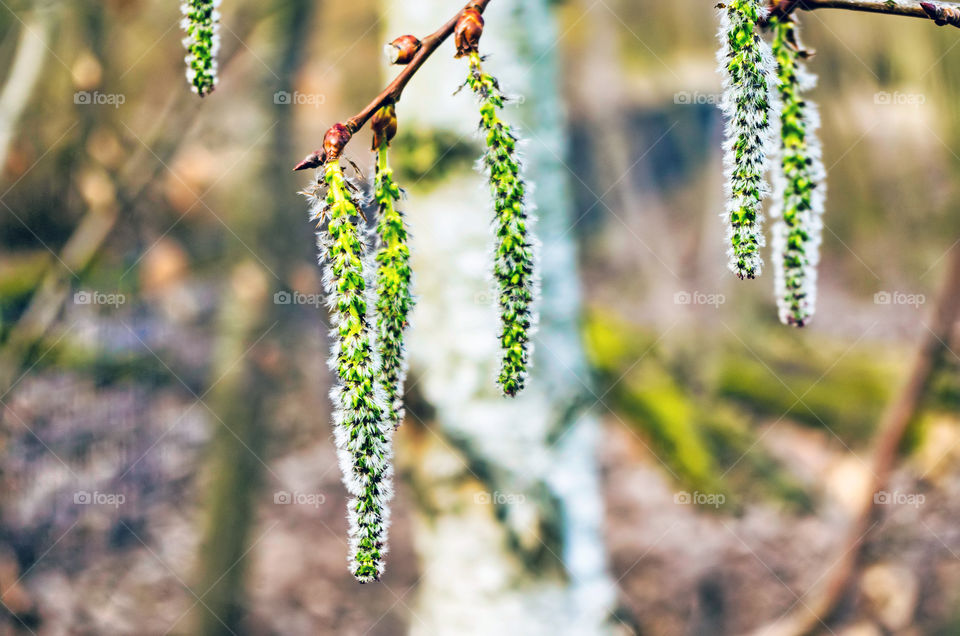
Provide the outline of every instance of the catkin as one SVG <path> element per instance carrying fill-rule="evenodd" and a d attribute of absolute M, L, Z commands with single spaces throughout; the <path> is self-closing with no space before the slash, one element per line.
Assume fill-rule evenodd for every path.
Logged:
<path fill-rule="evenodd" d="M 758 24 L 766 10 L 760 0 L 729 0 L 721 11 L 720 48 L 719 59 L 724 89 L 721 108 L 726 117 L 724 152 L 726 206 L 723 215 L 727 222 L 729 268 L 742 279 L 751 279 L 760 276 L 763 264 L 760 249 L 765 243 L 762 231 L 762 200 L 769 190 L 764 177 L 772 136 L 771 116 L 773 112 L 775 69 L 769 46 L 760 36 Z"/>
<path fill-rule="evenodd" d="M 470 69 L 467 83 L 480 101 L 480 128 L 485 146 L 483 165 L 487 173 L 494 202 L 494 227 L 495 240 L 493 273 L 496 282 L 501 326 L 500 341 L 502 357 L 497 381 L 505 395 L 514 396 L 524 388 L 532 356 L 532 333 L 537 321 L 534 305 L 538 283 L 535 271 L 535 245 L 532 233 L 533 216 L 526 201 L 527 187 L 522 175 L 517 149 L 517 139 L 510 126 L 499 117 L 505 101 L 495 78 L 483 71 L 480 54 L 474 51 L 468 53 Z"/>
<path fill-rule="evenodd" d="M 796 39 L 796 24 L 788 19 L 774 21 L 773 50 L 778 67 L 779 91 L 782 108 L 780 119 L 780 164 L 774 180 L 775 190 L 771 215 L 775 220 L 773 231 L 773 259 L 776 269 L 775 290 L 779 316 L 783 323 L 800 327 L 808 323 L 815 312 L 819 250 L 822 238 L 825 197 L 825 174 L 820 143 L 816 133 L 819 126 L 819 116 L 816 104 L 803 97 L 815 84 L 817 79 L 806 70 Z"/>
<path fill-rule="evenodd" d="M 371 274 L 358 218 L 359 208 L 350 191 L 339 162 L 335 160 L 326 164 L 324 182 L 311 193 L 314 200 L 312 213 L 315 220 L 327 220 L 327 227 L 318 232 L 318 246 L 324 271 L 323 281 L 331 320 L 331 353 L 328 363 L 336 378 L 330 393 L 333 404 L 334 432 L 344 483 L 351 497 L 348 508 L 350 555 L 350 571 L 362 583 L 377 580 L 383 572 L 389 522 L 389 505 L 393 492 L 392 439 L 394 427 L 387 419 L 382 388 L 379 381 L 380 362 L 377 350 L 369 289 Z"/>
<path fill-rule="evenodd" d="M 187 53 L 185 58 L 186 66 L 186 77 L 193 90 L 202 97 L 212 93 L 218 81 L 218 68 L 217 55 L 220 47 L 219 24 L 220 14 L 218 8 L 221 0 L 184 0 L 181 5 L 182 20 L 181 26 L 186 35 L 182 41 Z"/>

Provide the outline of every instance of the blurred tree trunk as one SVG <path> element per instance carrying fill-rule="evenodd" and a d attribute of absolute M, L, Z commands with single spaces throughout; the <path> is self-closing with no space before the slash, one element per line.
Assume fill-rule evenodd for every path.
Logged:
<path fill-rule="evenodd" d="M 500 78 L 505 91 L 524 95 L 521 109 L 508 108 L 507 117 L 524 123 L 527 176 L 537 184 L 534 197 L 541 217 L 536 227 L 543 245 L 539 262 L 543 281 L 540 330 L 536 338 L 535 367 L 527 390 L 516 400 L 501 398 L 494 381 L 498 364 L 496 298 L 489 290 L 492 208 L 484 178 L 467 166 L 443 166 L 445 148 L 438 148 L 436 170 L 450 170 L 438 183 L 430 173 L 431 184 L 400 183 L 412 191 L 406 207 L 412 228 L 417 309 L 411 334 L 412 387 L 433 409 L 429 417 L 413 407 L 398 442 L 398 452 L 414 489 L 417 509 L 415 535 L 423 573 L 410 627 L 415 634 L 490 634 L 508 626 L 511 633 L 609 633 L 616 589 L 607 572 L 601 527 L 603 508 L 595 450 L 600 424 L 586 409 L 591 393 L 579 332 L 580 293 L 567 176 L 562 160 L 566 150 L 565 119 L 559 95 L 555 24 L 546 0 L 498 0 L 489 6 L 481 52 L 490 55 L 487 69 Z M 464 143 L 475 139 L 479 111 L 468 91 L 450 97 L 467 76 L 466 62 L 453 59 L 449 43 L 411 85 L 399 106 L 400 131 L 416 126 L 434 133 L 454 131 Z M 431 32 L 451 11 L 450 3 L 434 0 L 415 3 L 387 0 L 388 35 Z"/>
<path fill-rule="evenodd" d="M 44 0 L 33 3 L 32 10 L 22 18 L 19 40 L 6 80 L 0 93 L 0 171 L 5 165 L 10 145 L 21 116 L 29 101 L 48 55 L 49 43 L 54 25 L 54 14 L 49 2 Z"/>
<path fill-rule="evenodd" d="M 202 543 L 200 548 L 193 627 L 199 635 L 257 633 L 247 612 L 246 561 L 256 539 L 252 531 L 256 523 L 257 497 L 262 485 L 273 400 L 282 387 L 282 373 L 278 368 L 279 351 L 285 350 L 283 328 L 277 328 L 279 306 L 269 303 L 272 291 L 297 261 L 298 253 L 288 246 L 297 244 L 302 206 L 285 157 L 290 157 L 294 110 L 287 105 L 275 105 L 269 115 L 273 122 L 269 151 L 257 177 L 269 184 L 258 200 L 245 193 L 232 220 L 243 240 L 233 243 L 228 258 L 235 263 L 232 276 L 227 284 L 217 330 L 217 346 L 211 379 L 211 404 L 217 420 L 211 423 L 215 430 L 207 463 L 209 478 Z M 316 3 L 312 0 L 285 2 L 275 15 L 283 44 L 278 53 L 277 72 L 262 82 L 260 93 L 268 96 L 280 91 L 292 91 L 301 65 Z M 250 260 L 253 254 L 260 263 Z"/>
<path fill-rule="evenodd" d="M 256 494 L 260 485 L 262 459 L 267 429 L 263 422 L 269 415 L 265 405 L 267 396 L 277 383 L 264 362 L 268 359 L 260 342 L 265 334 L 264 320 L 267 315 L 268 285 L 267 274 L 255 263 L 247 259 L 236 265 L 228 279 L 217 326 L 217 343 L 212 366 L 210 402 L 215 421 L 210 424 L 215 428 L 207 465 L 209 483 L 205 508 L 205 526 L 201 545 L 199 583 L 195 590 L 196 633 L 206 635 L 244 633 L 246 559 L 256 507 Z"/>

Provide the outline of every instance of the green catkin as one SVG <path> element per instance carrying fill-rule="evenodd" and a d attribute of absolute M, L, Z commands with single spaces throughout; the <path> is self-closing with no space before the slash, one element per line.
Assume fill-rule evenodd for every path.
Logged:
<path fill-rule="evenodd" d="M 377 159 L 374 198 L 378 206 L 376 269 L 376 314 L 379 352 L 381 361 L 380 383 L 383 387 L 386 398 L 388 420 L 397 428 L 402 421 L 404 414 L 403 397 L 407 367 L 404 334 L 414 302 L 411 292 L 410 252 L 407 242 L 407 231 L 403 214 L 395 208 L 402 195 L 393 178 L 393 173 L 388 163 L 387 146 L 385 142 L 378 150 Z"/>
<path fill-rule="evenodd" d="M 764 244 L 761 201 L 768 191 L 764 176 L 767 166 L 767 153 L 772 145 L 771 116 L 773 99 L 774 67 L 769 47 L 760 36 L 758 23 L 767 11 L 760 0 L 729 0 L 721 9 L 720 50 L 718 55 L 724 90 L 721 108 L 727 119 L 724 146 L 726 206 L 723 215 L 727 222 L 729 268 L 742 279 L 751 279 L 760 275 L 762 267 L 760 249 Z"/>
<path fill-rule="evenodd" d="M 325 267 L 323 280 L 332 324 L 331 330 L 332 342 L 329 364 L 336 377 L 330 393 L 334 409 L 334 431 L 344 483 L 352 498 L 348 507 L 351 573 L 362 583 L 378 580 L 383 571 L 389 521 L 389 502 L 392 497 L 392 445 L 393 427 L 387 419 L 379 377 L 379 362 L 371 311 L 369 260 L 362 240 L 358 206 L 351 194 L 339 162 L 334 160 L 326 164 L 324 182 L 309 194 L 314 198 L 313 219 L 322 221 L 328 219 L 326 228 L 317 233 L 320 260 Z"/>
<path fill-rule="evenodd" d="M 534 270 L 534 241 L 531 234 L 532 215 L 525 202 L 526 185 L 522 177 L 517 148 L 517 139 L 510 126 L 498 116 L 506 101 L 495 78 L 483 71 L 481 55 L 474 51 L 469 53 L 469 75 L 466 83 L 480 100 L 481 128 L 485 145 L 483 164 L 489 177 L 495 211 L 493 226 L 495 233 L 494 277 L 496 281 L 501 325 L 500 341 L 502 353 L 498 382 L 506 396 L 514 396 L 524 388 L 532 353 L 531 335 L 536 322 L 533 306 L 537 289 L 537 281 Z"/>
<path fill-rule="evenodd" d="M 182 20 L 181 27 L 186 34 L 182 41 L 187 52 L 185 59 L 187 79 L 194 91 L 202 97 L 211 93 L 215 87 L 218 80 L 218 70 L 217 55 L 220 47 L 219 24 L 220 14 L 218 8 L 221 0 L 184 0 L 181 5 Z"/>
<path fill-rule="evenodd" d="M 819 125 L 819 117 L 816 104 L 805 99 L 803 94 L 814 86 L 815 78 L 806 70 L 797 41 L 795 22 L 788 20 L 774 20 L 773 53 L 776 61 L 782 107 L 781 115 L 780 166 L 775 178 L 775 197 L 771 216 L 776 219 L 773 230 L 773 258 L 776 269 L 776 296 L 780 320 L 785 324 L 801 327 L 809 323 L 815 311 L 817 274 L 825 198 L 825 172 L 820 144 L 816 132 Z"/>

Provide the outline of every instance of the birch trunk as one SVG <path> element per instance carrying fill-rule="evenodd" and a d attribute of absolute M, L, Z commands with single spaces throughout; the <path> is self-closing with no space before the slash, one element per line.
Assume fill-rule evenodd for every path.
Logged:
<path fill-rule="evenodd" d="M 481 53 L 491 55 L 484 67 L 498 77 L 507 93 L 525 96 L 519 108 L 507 108 L 505 116 L 523 125 L 526 175 L 537 186 L 532 197 L 538 207 L 542 293 L 534 369 L 526 390 L 516 399 L 502 398 L 495 383 L 498 360 L 495 294 L 491 291 L 492 207 L 484 177 L 468 168 L 453 171 L 436 185 L 403 184 L 411 193 L 405 207 L 411 224 L 417 305 L 411 332 L 411 383 L 434 410 L 429 418 L 410 412 L 398 454 L 411 478 L 417 507 L 415 534 L 422 575 L 410 625 L 413 634 L 601 634 L 613 632 L 615 587 L 608 573 L 602 534 L 603 507 L 595 450 L 600 424 L 585 408 L 593 403 L 579 331 L 580 293 L 566 169 L 561 161 L 566 149 L 565 121 L 558 87 L 557 30 L 546 0 L 497 0 L 488 7 Z M 475 144 L 479 111 L 469 91 L 450 97 L 467 76 L 466 60 L 454 60 L 449 42 L 412 83 L 398 107 L 400 125 L 437 132 L 450 131 Z M 451 11 L 450 2 L 387 0 L 387 35 L 430 33 Z"/>

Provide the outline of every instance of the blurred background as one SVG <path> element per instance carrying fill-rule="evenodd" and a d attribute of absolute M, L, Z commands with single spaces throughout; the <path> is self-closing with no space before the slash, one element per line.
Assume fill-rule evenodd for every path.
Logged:
<path fill-rule="evenodd" d="M 811 326 L 797 331 L 777 323 L 772 274 L 741 283 L 725 267 L 715 11 L 702 0 L 495 0 L 487 11 L 486 66 L 517 99 L 505 116 L 521 124 L 539 218 L 544 299 L 534 375 L 524 396 L 509 402 L 496 393 L 496 316 L 487 281 L 490 212 L 483 177 L 475 171 L 477 107 L 467 93 L 453 94 L 467 73 L 448 42 L 411 82 L 401 103 L 393 157 L 412 230 L 418 304 L 413 320 L 407 420 L 396 437 L 397 489 L 384 581 L 360 587 L 347 572 L 345 502 L 330 429 L 327 319 L 303 189 L 313 176 L 289 170 L 334 123 L 361 109 L 395 72 L 383 66 L 382 44 L 403 33 L 427 34 L 459 10 L 462 0 L 224 1 L 219 88 L 202 101 L 185 84 L 178 5 L 134 0 L 8 0 L 0 10 L 0 596 L 3 634 L 747 634 L 959 634 L 960 585 L 960 390 L 954 328 L 960 291 L 960 118 L 960 32 L 915 19 L 824 10 L 799 16 L 821 107 L 829 181 L 818 312 Z M 364 170 L 372 165 L 365 132 L 347 152 Z"/>

